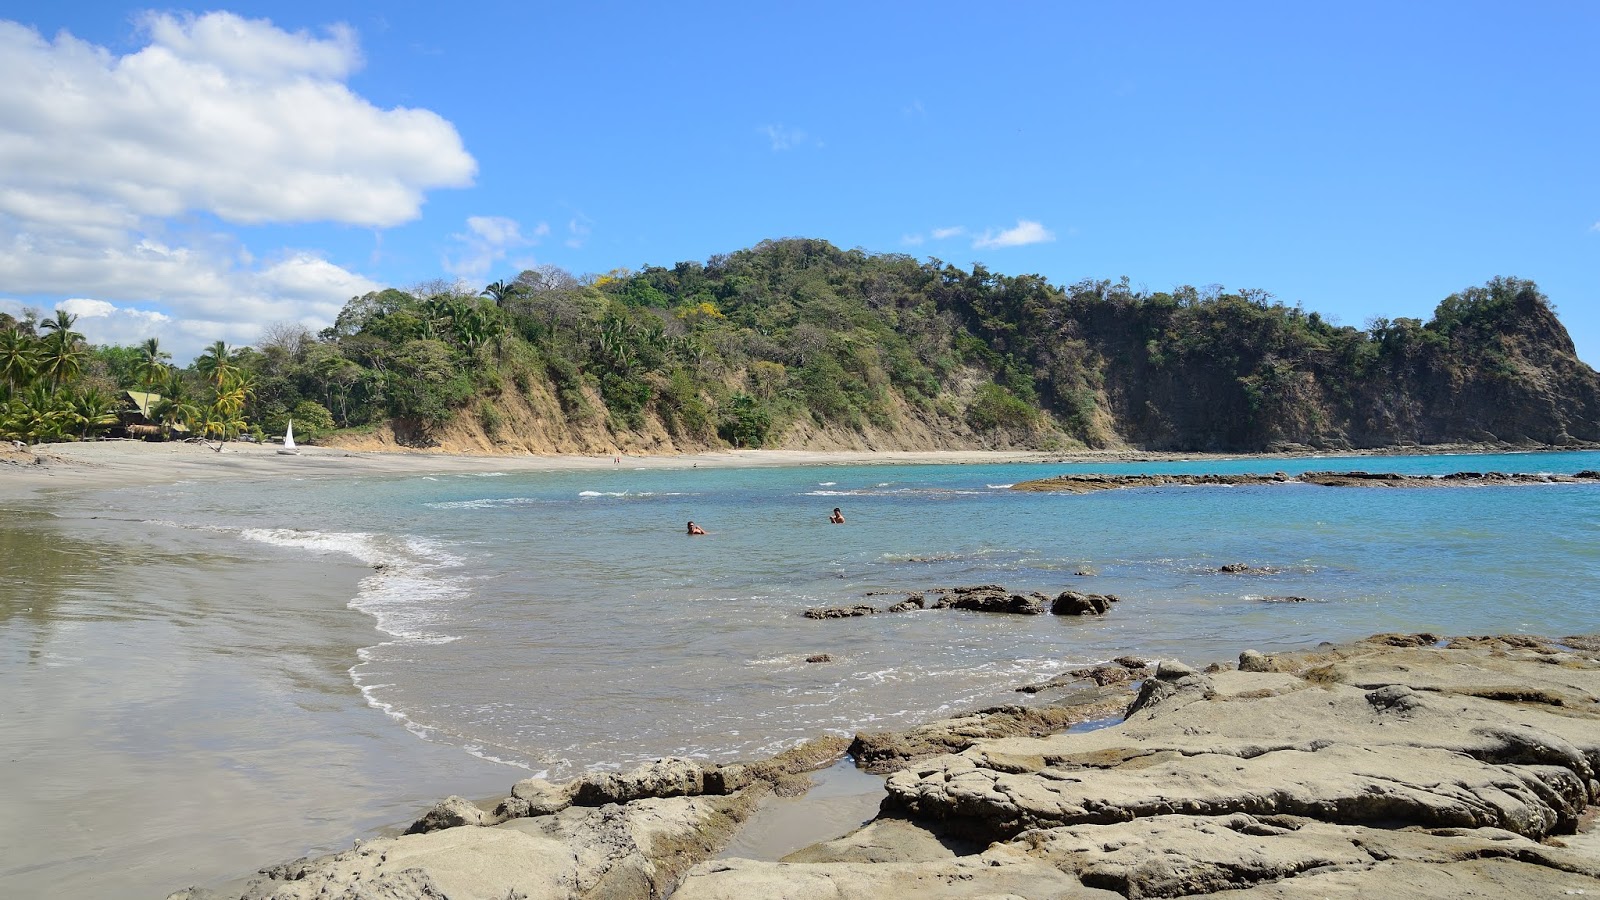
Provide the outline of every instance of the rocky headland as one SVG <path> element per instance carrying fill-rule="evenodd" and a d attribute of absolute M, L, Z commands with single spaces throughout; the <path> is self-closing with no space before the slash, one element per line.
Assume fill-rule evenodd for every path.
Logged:
<path fill-rule="evenodd" d="M 1012 490 L 1030 492 L 1088 493 L 1107 490 L 1171 486 L 1244 486 L 1282 484 L 1304 484 L 1331 487 L 1382 487 L 1399 488 L 1474 487 L 1496 485 L 1591 483 L 1600 482 L 1600 471 L 1584 470 L 1571 475 L 1487 472 L 1460 472 L 1435 476 L 1357 471 L 1339 472 L 1309 472 L 1292 476 L 1281 472 L 1270 474 L 1139 474 L 1135 475 L 1067 474 L 1021 482 L 1011 486 Z"/>
<path fill-rule="evenodd" d="M 820 739 L 759 763 L 712 766 L 685 759 L 663 759 L 630 773 L 597 773 L 560 785 L 525 779 L 497 804 L 449 798 L 428 811 L 404 835 L 365 841 L 344 853 L 272 866 L 239 891 L 180 890 L 171 900 L 533 898 L 876 898 L 1290 896 L 1431 897 L 1573 896 L 1600 891 L 1600 638 L 1468 637 L 1447 641 L 1423 635 L 1380 635 L 1349 645 L 1280 654 L 1242 653 L 1237 664 L 1199 669 L 1171 660 L 1122 659 L 1024 690 L 1065 692 L 1050 705 L 993 709 L 901 732 Z M 716 857 L 766 798 L 804 791 L 808 773 L 848 753 L 860 764 L 888 774 L 879 815 L 858 829 L 773 861 Z"/>

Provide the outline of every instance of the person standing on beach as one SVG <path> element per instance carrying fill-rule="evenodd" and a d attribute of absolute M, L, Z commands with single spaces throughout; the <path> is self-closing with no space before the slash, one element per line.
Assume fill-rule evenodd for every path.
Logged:
<path fill-rule="evenodd" d="M 835 524 L 845 524 L 845 519 L 840 508 L 836 507 L 829 518 L 830 523 Z"/>
<path fill-rule="evenodd" d="M 700 535 L 705 535 L 706 533 L 702 528 L 698 526 L 692 521 L 688 521 L 686 533 L 691 536 Z"/>

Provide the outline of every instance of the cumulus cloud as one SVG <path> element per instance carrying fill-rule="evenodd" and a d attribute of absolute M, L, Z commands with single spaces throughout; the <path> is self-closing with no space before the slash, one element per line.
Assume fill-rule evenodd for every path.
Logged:
<path fill-rule="evenodd" d="M 62 33 L 50 40 L 18 22 L 0 21 L 0 282 L 15 297 L 70 297 L 94 340 L 120 340 L 122 334 L 156 325 L 187 340 L 203 338 L 247 343 L 267 321 L 327 324 L 350 296 L 377 287 L 372 281 L 313 253 L 280 248 L 261 260 L 235 237 L 199 223 L 339 223 L 383 229 L 418 217 L 427 190 L 470 185 L 477 169 L 452 124 L 427 109 L 379 109 L 344 83 L 362 62 L 356 34 L 340 24 L 314 35 L 223 12 L 198 16 L 151 13 L 139 20 L 143 46 L 122 55 Z"/>
<path fill-rule="evenodd" d="M 964 235 L 966 231 L 965 227 L 955 226 L 956 227 L 934 228 L 931 233 L 933 238 L 937 240 L 944 240 Z"/>
<path fill-rule="evenodd" d="M 1021 246 L 1055 241 L 1054 233 L 1044 228 L 1039 222 L 1020 219 L 1015 227 L 997 232 L 989 230 L 974 240 L 973 248 L 996 248 Z"/>
<path fill-rule="evenodd" d="M 381 109 L 350 91 L 342 81 L 360 62 L 353 35 L 341 26 L 325 38 L 283 31 L 263 20 L 246 20 L 229 13 L 211 13 L 194 19 L 152 14 L 143 21 L 150 44 L 122 57 L 63 33 L 52 42 L 15 22 L 0 22 L 0 191 L 10 194 L 10 211 L 50 205 L 90 218 L 107 215 L 99 206 L 124 215 L 167 216 L 198 210 L 241 223 L 329 221 L 388 227 L 417 217 L 426 189 L 470 185 L 476 166 L 452 125 L 429 110 Z"/>
<path fill-rule="evenodd" d="M 466 220 L 467 232 L 451 235 L 460 247 L 455 255 L 447 254 L 443 264 L 446 271 L 470 281 L 481 281 L 495 263 L 506 259 L 510 251 L 535 245 L 550 232 L 549 224 L 541 222 L 526 236 L 519 223 L 512 218 L 491 216 L 473 216 Z"/>
<path fill-rule="evenodd" d="M 924 237 L 921 233 L 903 235 L 900 240 L 901 244 L 909 246 L 917 246 L 922 244 L 926 241 Z"/>

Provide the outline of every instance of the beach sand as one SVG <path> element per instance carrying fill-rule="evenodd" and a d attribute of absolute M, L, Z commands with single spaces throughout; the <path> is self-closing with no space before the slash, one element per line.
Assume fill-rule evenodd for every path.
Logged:
<path fill-rule="evenodd" d="M 404 820 L 439 796 L 458 791 L 499 792 L 517 771 L 418 738 L 366 703 L 347 675 L 357 649 L 383 640 L 367 616 L 344 607 L 366 569 L 340 557 L 308 557 L 278 548 L 157 524 L 89 518 L 90 510 L 49 511 L 27 502 L 0 505 L 0 780 L 0 896 L 152 897 L 191 883 L 211 883 L 297 852 L 335 849 L 374 829 Z"/>
<path fill-rule="evenodd" d="M 1116 451 L 1067 457 L 1054 453 L 981 451 L 849 452 L 738 450 L 669 456 L 548 456 L 476 455 L 418 452 L 358 452 L 332 448 L 302 447 L 298 455 L 283 455 L 273 446 L 230 442 L 219 452 L 204 444 L 180 442 L 105 441 L 40 445 L 22 449 L 0 444 L 0 500 L 31 496 L 44 492 L 169 483 L 181 480 L 345 477 L 359 475 L 384 475 L 607 470 L 619 467 L 667 469 L 824 465 L 968 464 L 1169 457 Z"/>

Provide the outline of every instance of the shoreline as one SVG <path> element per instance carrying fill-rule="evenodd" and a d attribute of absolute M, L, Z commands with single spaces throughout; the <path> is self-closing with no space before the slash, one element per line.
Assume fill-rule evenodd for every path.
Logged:
<path fill-rule="evenodd" d="M 1350 643 L 1268 655 L 1244 649 L 1236 662 L 1197 668 L 1169 659 L 1119 695 L 1127 710 L 1113 720 L 1021 727 L 996 711 L 946 719 L 904 732 L 860 735 L 848 749 L 837 739 L 818 739 L 766 761 L 718 765 L 668 757 L 626 773 L 594 775 L 559 784 L 524 778 L 503 801 L 475 804 L 454 795 L 435 804 L 402 835 L 378 838 L 341 853 L 270 866 L 248 883 L 177 891 L 168 900 L 303 900 L 324 896 L 421 900 L 432 897 L 668 897 L 713 900 L 760 896 L 846 896 L 868 900 L 930 895 L 951 898 L 1006 896 L 1279 898 L 1296 892 L 1383 897 L 1573 895 L 1600 888 L 1600 730 L 1600 636 L 1442 638 L 1433 634 L 1380 634 Z M 748 852 L 784 836 L 758 833 L 788 796 L 805 798 L 809 777 L 865 742 L 901 748 L 887 772 L 876 816 L 772 860 Z M 803 815 L 827 831 L 827 812 L 862 808 L 859 790 L 814 802 Z M 1056 708 L 1083 711 L 1095 704 L 1081 696 L 1061 700 Z M 599 839 L 607 844 L 603 860 L 582 852 Z"/>
<path fill-rule="evenodd" d="M 230 446 L 220 455 L 201 445 L 99 443 L 54 445 L 39 450 L 56 459 L 39 467 L 42 471 L 0 465 L 0 506 L 13 499 L 30 498 L 29 507 L 44 508 L 51 494 L 204 479 L 336 478 L 341 476 L 410 475 L 418 473 L 608 471 L 616 469 L 611 457 L 515 457 L 409 453 L 389 454 L 348 454 L 343 451 L 311 448 L 299 458 L 278 457 L 274 447 Z M 625 468 L 659 468 L 841 465 L 1042 463 L 1149 460 L 1242 459 L 1252 455 L 1138 454 L 1116 451 L 1087 458 L 1065 458 L 1055 454 L 984 453 L 973 451 L 934 453 L 814 453 L 770 451 L 747 451 L 679 457 L 626 457 Z M 418 812 L 439 793 L 418 797 L 419 784 L 429 777 L 435 785 L 446 777 L 413 772 L 398 782 L 400 787 L 375 795 L 375 804 Z M 343 833 L 379 834 L 398 819 L 391 818 L 372 826 L 350 825 Z M 445 789 L 465 790 L 477 795 L 464 779 L 457 779 Z M 1464 453 L 1464 447 L 1435 448 L 1435 455 Z M 13 485 L 28 485 L 13 497 L 7 490 Z M 280 834 L 292 825 L 269 823 Z M 1496 446 L 1479 451 L 1505 452 Z M 1326 456 L 1320 453 L 1304 453 L 1299 456 Z"/>
<path fill-rule="evenodd" d="M 255 479 L 505 472 L 516 473 L 657 469 L 891 465 L 1074 464 L 1258 459 L 1355 458 L 1390 455 L 1469 455 L 1574 452 L 1597 449 L 1592 446 L 1513 446 L 1482 444 L 1446 444 L 1348 450 L 1298 449 L 1267 453 L 1152 451 L 1130 449 L 1059 451 L 993 451 L 977 450 L 889 451 L 726 450 L 664 456 L 631 456 L 474 454 L 418 451 L 354 451 L 335 447 L 303 446 L 297 455 L 279 455 L 277 446 L 230 442 L 219 452 L 202 443 L 121 440 L 37 445 L 21 448 L 0 444 L 0 501 L 21 499 L 45 493 L 229 478 Z"/>

